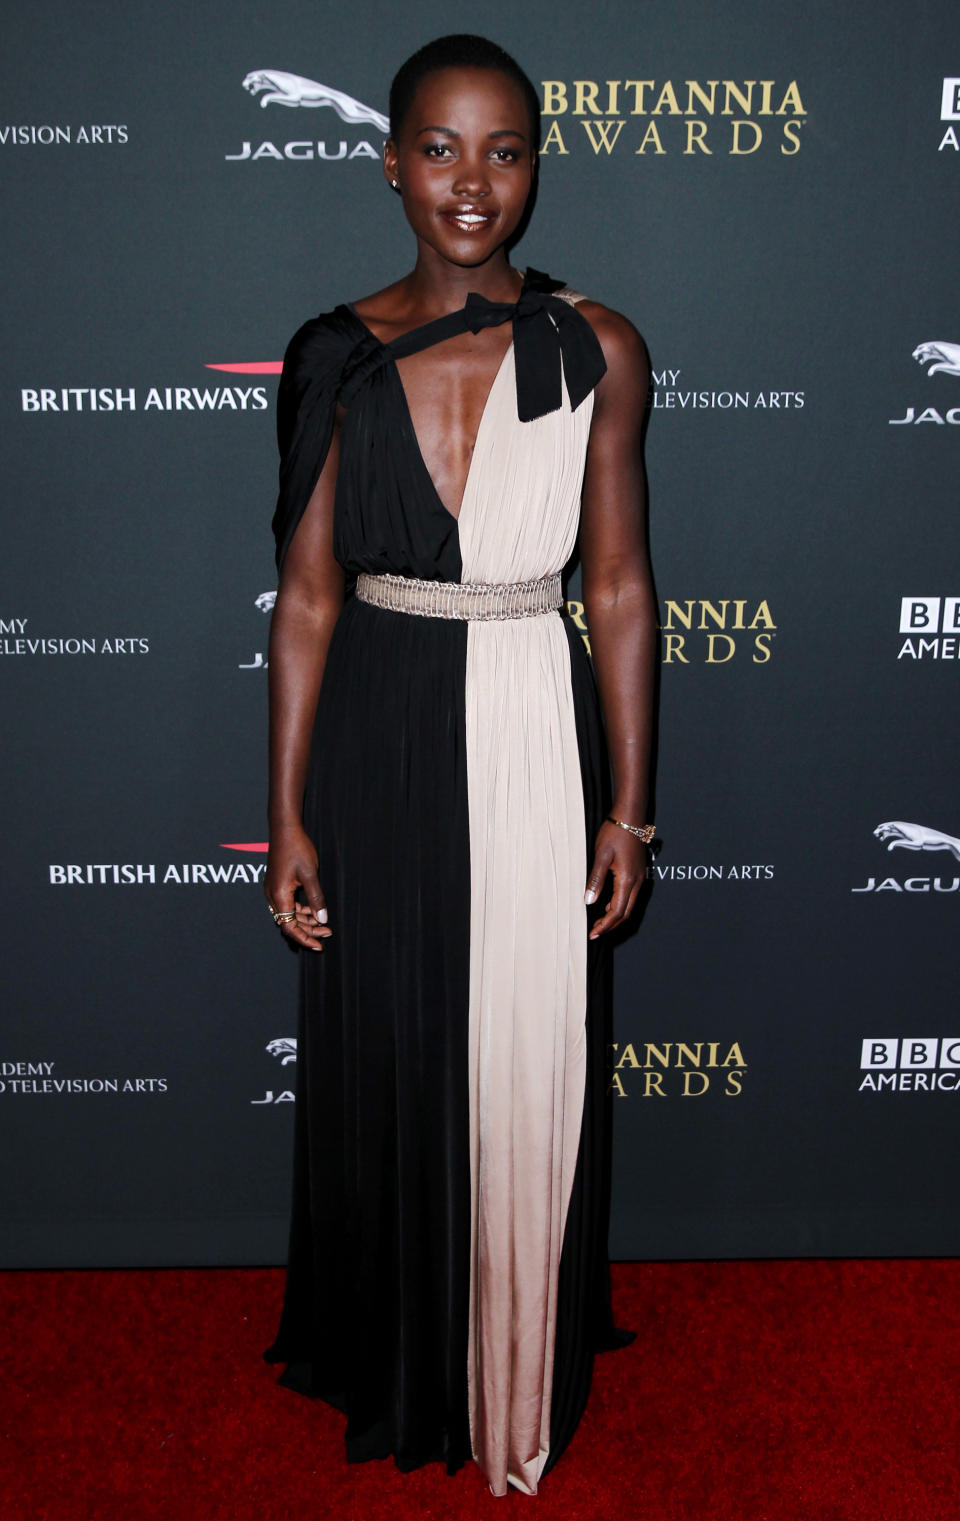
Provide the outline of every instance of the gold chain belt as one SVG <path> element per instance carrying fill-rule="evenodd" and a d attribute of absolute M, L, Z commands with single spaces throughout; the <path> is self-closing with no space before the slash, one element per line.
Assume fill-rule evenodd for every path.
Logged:
<path fill-rule="evenodd" d="M 428 617 L 482 621 L 538 616 L 560 608 L 563 604 L 560 573 L 554 573 L 536 580 L 505 584 L 483 583 L 459 583 L 411 578 L 390 574 L 359 573 L 355 589 L 358 598 L 380 608 Z"/>

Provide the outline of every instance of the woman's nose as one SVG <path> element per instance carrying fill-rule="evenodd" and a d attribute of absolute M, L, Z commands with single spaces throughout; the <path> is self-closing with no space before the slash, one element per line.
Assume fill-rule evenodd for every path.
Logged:
<path fill-rule="evenodd" d="M 483 195 L 489 192 L 489 179 L 485 161 L 462 158 L 459 163 L 453 186 L 455 193 L 475 195 Z"/>

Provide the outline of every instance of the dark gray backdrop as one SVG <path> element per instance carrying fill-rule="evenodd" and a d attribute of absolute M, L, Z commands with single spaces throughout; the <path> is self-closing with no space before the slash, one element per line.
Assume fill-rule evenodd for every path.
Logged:
<path fill-rule="evenodd" d="M 456 27 L 484 29 L 516 54 L 551 103 L 537 210 L 515 262 L 531 262 L 629 315 L 646 336 L 659 384 L 648 438 L 653 556 L 664 629 L 656 817 L 663 842 L 643 922 L 617 952 L 613 1254 L 625 1258 L 958 1253 L 954 1147 L 959 1130 L 960 1022 L 953 993 L 960 873 L 955 708 L 960 341 L 955 238 L 960 180 L 960 25 L 953 0 L 871 6 L 867 17 L 818 2 L 787 12 L 750 0 L 726 4 L 488 5 L 481 16 L 420 0 L 405 13 L 364 0 L 348 8 L 309 3 L 71 6 L 52 0 L 7 38 L 0 137 L 5 212 L 2 628 L 5 957 L 0 1112 L 5 1142 L 2 1261 L 10 1266 L 278 1262 L 284 1256 L 291 1142 L 295 962 L 264 913 L 265 671 L 275 478 L 273 365 L 302 319 L 379 287 L 409 267 L 413 241 L 377 164 L 384 136 L 374 121 L 346 124 L 329 105 L 262 103 L 246 76 L 279 69 L 384 111 L 391 72 L 423 40 Z"/>

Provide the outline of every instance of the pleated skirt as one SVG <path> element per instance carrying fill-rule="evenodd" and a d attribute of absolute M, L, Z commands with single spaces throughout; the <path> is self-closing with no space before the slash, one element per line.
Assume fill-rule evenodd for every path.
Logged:
<path fill-rule="evenodd" d="M 513 644 L 483 645 L 474 625 L 381 610 L 349 598 L 331 640 L 312 742 L 304 820 L 316 849 L 333 932 L 322 954 L 301 953 L 292 1209 L 284 1309 L 267 1361 L 286 1363 L 280 1382 L 346 1413 L 346 1457 L 352 1461 L 391 1456 L 403 1471 L 441 1460 L 452 1473 L 473 1456 L 497 1494 L 511 1486 L 532 1493 L 570 1441 L 587 1402 L 594 1354 L 632 1339 L 611 1320 L 607 1247 L 610 1165 L 610 1116 L 606 1056 L 611 1037 L 609 947 L 586 936 L 602 905 L 582 907 L 586 865 L 609 800 L 609 773 L 593 671 L 578 631 L 565 612 L 528 620 Z M 551 766 L 563 796 L 551 796 Z"/>

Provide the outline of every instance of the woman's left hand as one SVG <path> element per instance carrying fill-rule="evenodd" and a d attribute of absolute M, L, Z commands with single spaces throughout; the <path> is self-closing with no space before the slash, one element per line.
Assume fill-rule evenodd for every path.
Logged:
<path fill-rule="evenodd" d="M 597 834 L 593 865 L 586 885 L 585 902 L 589 905 L 599 897 L 608 873 L 612 873 L 613 883 L 612 894 L 601 917 L 597 919 L 589 933 L 589 938 L 594 939 L 624 922 L 632 912 L 647 870 L 647 848 L 641 840 L 619 826 L 605 820 Z"/>

